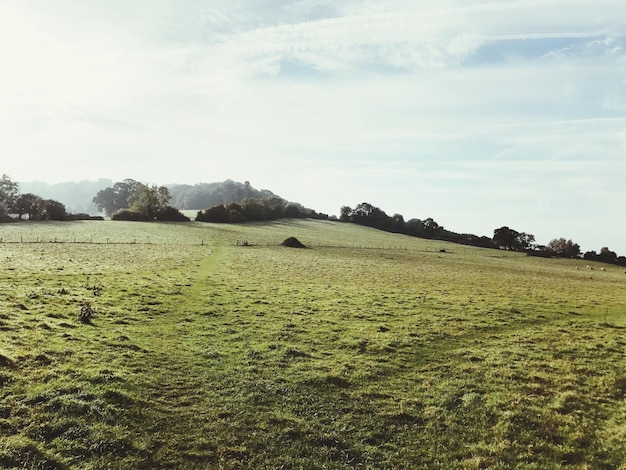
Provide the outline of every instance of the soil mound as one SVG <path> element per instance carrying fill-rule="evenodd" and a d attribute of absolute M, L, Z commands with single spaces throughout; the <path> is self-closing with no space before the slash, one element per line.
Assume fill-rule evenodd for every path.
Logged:
<path fill-rule="evenodd" d="M 301 243 L 297 238 L 293 237 L 289 237 L 280 244 L 283 246 L 294 248 L 306 248 L 306 246 Z"/>

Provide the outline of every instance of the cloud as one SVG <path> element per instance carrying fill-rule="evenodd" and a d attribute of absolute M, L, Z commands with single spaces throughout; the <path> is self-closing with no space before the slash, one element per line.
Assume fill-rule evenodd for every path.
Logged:
<path fill-rule="evenodd" d="M 20 180 L 44 178 L 58 181 L 96 177 L 132 177 L 157 183 L 211 181 L 229 178 L 246 180 L 323 211 L 336 213 L 341 205 L 367 201 L 411 218 L 432 216 L 451 229 L 486 234 L 502 223 L 543 236 L 577 236 L 579 217 L 602 220 L 594 211 L 601 209 L 609 221 L 623 197 L 619 176 L 623 174 L 626 65 L 626 7 L 622 1 L 519 0 L 498 2 L 375 0 L 226 1 L 174 0 L 124 2 L 59 0 L 0 3 L 0 54 L 5 61 L 0 80 L 0 124 L 4 131 L 0 153 L 11 156 L 2 169 Z M 557 213 L 564 233 L 553 233 Z"/>
<path fill-rule="evenodd" d="M 357 70 L 372 60 L 408 70 L 418 70 L 424 68 L 458 66 L 475 53 L 481 45 L 497 42 L 514 41 L 595 38 L 614 32 L 624 35 L 624 21 L 606 16 L 599 16 L 598 11 L 626 12 L 618 3 L 607 2 L 599 9 L 580 2 L 570 7 L 564 19 L 562 12 L 565 2 L 516 1 L 518 2 L 482 3 L 461 6 L 453 4 L 447 8 L 410 8 L 408 2 L 396 2 L 398 10 L 389 12 L 389 3 L 383 9 L 362 8 L 364 3 L 350 3 L 344 10 L 347 15 L 318 20 L 253 28 L 246 31 L 224 36 L 217 45 L 246 60 L 256 57 L 266 57 L 268 66 L 263 72 L 270 74 L 276 73 L 275 62 L 285 58 L 309 64 L 314 68 L 329 71 Z M 598 19 L 590 23 L 589 17 Z"/>

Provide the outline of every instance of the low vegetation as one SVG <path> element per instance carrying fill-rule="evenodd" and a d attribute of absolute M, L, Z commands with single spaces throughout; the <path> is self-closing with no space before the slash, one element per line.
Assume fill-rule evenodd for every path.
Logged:
<path fill-rule="evenodd" d="M 490 250 L 387 233 L 365 227 L 326 221 L 297 220 L 267 223 L 232 225 L 193 223 L 80 222 L 3 224 L 0 236 L 0 468 L 74 469 L 349 468 L 619 468 L 626 463 L 626 320 L 626 274 L 618 267 L 605 265 L 607 271 L 576 269 L 577 260 L 532 258 L 516 252 Z M 289 236 L 309 247 L 298 251 L 279 245 Z"/>

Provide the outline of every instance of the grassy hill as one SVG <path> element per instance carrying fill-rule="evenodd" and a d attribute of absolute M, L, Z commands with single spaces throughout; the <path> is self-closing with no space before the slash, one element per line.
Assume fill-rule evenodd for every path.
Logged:
<path fill-rule="evenodd" d="M 626 275 L 614 266 L 589 271 L 572 260 L 550 260 L 395 235 L 353 225 L 321 221 L 301 220 L 249 225 L 169 224 L 118 222 L 20 223 L 0 227 L 0 468 L 79 469 L 324 468 L 617 468 L 626 465 Z M 289 249 L 278 244 L 293 235 L 310 249 Z M 87 301 L 96 312 L 89 323 L 76 318 Z"/>

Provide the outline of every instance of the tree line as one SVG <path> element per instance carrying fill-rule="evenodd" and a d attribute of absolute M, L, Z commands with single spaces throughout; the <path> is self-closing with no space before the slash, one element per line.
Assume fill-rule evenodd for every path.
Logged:
<path fill-rule="evenodd" d="M 150 185 L 139 182 L 132 179 L 126 179 L 116 183 L 112 186 L 99 191 L 93 198 L 93 202 L 98 210 L 103 212 L 113 220 L 142 221 L 187 221 L 191 220 L 170 204 L 171 195 L 168 188 L 164 186 Z"/>
<path fill-rule="evenodd" d="M 432 218 L 422 219 L 413 218 L 406 221 L 401 214 L 388 215 L 379 208 L 365 201 L 354 208 L 347 206 L 341 207 L 339 221 L 353 223 L 395 233 L 480 247 L 524 252 L 532 256 L 578 258 L 626 266 L 626 257 L 618 255 L 607 247 L 603 247 L 600 252 L 590 251 L 582 254 L 578 244 L 564 238 L 552 239 L 547 246 L 537 245 L 534 235 L 504 226 L 494 230 L 493 237 L 454 232 L 446 229 Z M 243 184 L 229 180 L 211 185 L 215 197 L 232 201 L 227 203 L 218 203 L 197 212 L 196 221 L 218 223 L 237 223 L 276 220 L 286 218 L 309 218 L 325 220 L 338 220 L 334 217 L 309 209 L 296 202 L 290 202 L 266 190 L 258 191 L 251 187 L 249 181 Z M 172 197 L 170 189 L 165 186 L 148 185 L 131 179 L 126 179 L 100 191 L 92 199 L 98 210 L 115 220 L 146 221 L 188 221 L 191 220 L 170 204 Z M 60 220 L 103 219 L 85 214 L 69 214 L 62 203 L 30 193 L 21 194 L 17 183 L 5 174 L 0 180 L 0 221 L 8 221 L 28 216 L 28 220 Z M 197 185 L 186 189 L 204 187 Z"/>
<path fill-rule="evenodd" d="M 245 199 L 264 199 L 278 196 L 268 190 L 258 190 L 251 186 L 249 180 L 243 183 L 237 182 L 228 179 L 222 182 L 206 183 L 200 183 L 193 185 L 174 185 L 168 186 L 171 196 L 171 205 L 182 210 L 204 210 L 213 206 L 226 205 L 233 203 L 240 203 Z"/>
<path fill-rule="evenodd" d="M 288 218 L 308 218 L 329 219 L 328 215 L 320 214 L 297 203 L 287 201 L 268 191 L 258 191 L 251 187 L 249 181 L 242 184 L 228 180 L 223 183 L 214 185 L 219 199 L 236 200 L 226 203 L 218 203 L 197 212 L 196 221 L 219 223 L 240 223 L 252 221 L 264 221 Z M 147 185 L 131 179 L 126 179 L 98 192 L 93 200 L 98 210 L 103 212 L 114 220 L 123 220 L 146 221 L 152 220 L 169 221 L 186 221 L 191 220 L 170 204 L 171 192 L 166 186 Z M 253 197 L 254 194 L 262 194 L 264 197 Z"/>
<path fill-rule="evenodd" d="M 93 219 L 94 217 L 84 213 L 72 214 L 68 212 L 64 204 L 56 200 L 43 198 L 31 192 L 23 193 L 20 192 L 19 183 L 15 182 L 8 175 L 4 174 L 0 179 L 0 222 L 7 222 L 15 220 L 22 220 L 25 216 L 30 220 L 52 220 L 57 221 L 74 220 Z"/>
<path fill-rule="evenodd" d="M 382 230 L 422 238 L 433 239 L 480 247 L 524 252 L 532 256 L 576 258 L 582 258 L 589 261 L 596 261 L 626 266 L 626 257 L 618 255 L 607 247 L 603 247 L 600 252 L 589 251 L 582 255 L 579 244 L 564 238 L 552 239 L 547 246 L 537 245 L 534 235 L 504 226 L 494 230 L 493 237 L 479 236 L 472 234 L 460 234 L 447 230 L 433 219 L 429 218 L 422 220 L 416 218 L 405 221 L 401 214 L 388 215 L 382 210 L 368 203 L 362 203 L 353 208 L 346 206 L 341 207 L 339 220 L 343 222 L 349 222 Z"/>

